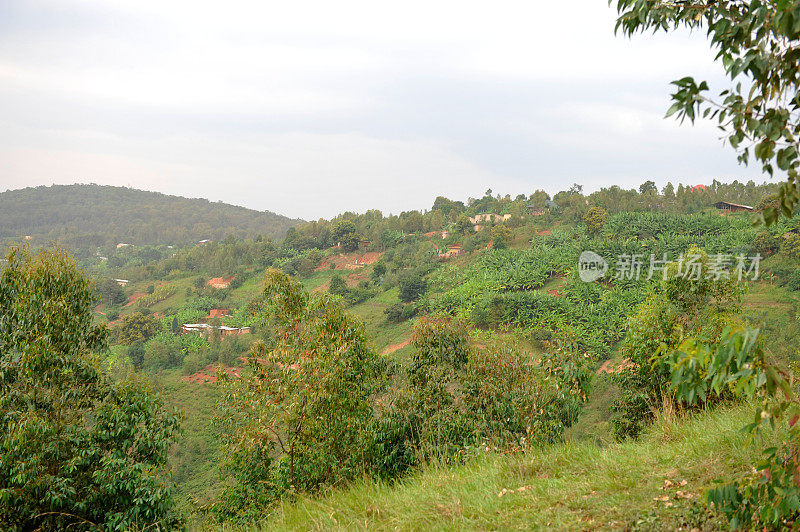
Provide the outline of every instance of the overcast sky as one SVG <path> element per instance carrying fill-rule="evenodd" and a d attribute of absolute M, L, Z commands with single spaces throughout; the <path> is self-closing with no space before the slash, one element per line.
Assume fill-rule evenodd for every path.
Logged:
<path fill-rule="evenodd" d="M 662 117 L 669 104 L 669 82 L 687 74 L 722 81 L 704 34 L 648 35 L 631 40 L 614 36 L 615 11 L 605 0 L 435 1 L 196 1 L 0 0 L 0 190 L 47 184 L 90 183 L 121 185 L 191 197 L 201 197 L 308 219 L 377 207 L 386 213 L 429 208 L 437 194 L 461 200 L 481 196 L 486 189 L 514 195 L 543 188 L 552 194 L 578 181 L 589 190 L 612 184 L 633 188 L 648 179 L 696 184 L 737 178 L 763 181 L 756 169 L 741 168 L 711 123 L 681 124 Z"/>

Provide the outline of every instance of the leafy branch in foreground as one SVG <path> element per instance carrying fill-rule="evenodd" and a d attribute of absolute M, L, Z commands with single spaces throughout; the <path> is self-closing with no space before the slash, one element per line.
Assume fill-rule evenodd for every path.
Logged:
<path fill-rule="evenodd" d="M 742 526 L 756 528 L 792 527 L 798 519 L 800 507 L 800 427 L 797 422 L 800 417 L 800 405 L 793 393 L 789 375 L 766 357 L 758 337 L 759 331 L 734 332 L 727 328 L 718 344 L 714 345 L 690 339 L 685 341 L 665 359 L 671 370 L 671 383 L 677 399 L 691 404 L 730 392 L 745 398 L 760 398 L 764 401 L 756 410 L 753 422 L 743 429 L 755 436 L 762 427 L 776 428 L 780 422 L 788 421 L 786 435 L 778 446 L 764 449 L 762 459 L 756 466 L 757 472 L 743 479 L 711 489 L 706 494 L 706 499 L 729 519 L 733 529 Z"/>
<path fill-rule="evenodd" d="M 673 103 L 667 113 L 693 122 L 697 116 L 716 119 L 728 142 L 737 152 L 739 161 L 746 165 L 753 155 L 767 174 L 774 175 L 776 169 L 786 174 L 786 181 L 780 185 L 778 204 L 766 207 L 758 216 L 769 225 L 776 222 L 781 215 L 791 217 L 800 202 L 800 178 L 798 173 L 800 144 L 800 67 L 800 0 L 724 0 L 712 2 L 692 0 L 617 0 L 618 19 L 616 29 L 627 35 L 648 31 L 706 28 L 712 47 L 717 50 L 716 60 L 720 61 L 734 86 L 720 92 L 716 99 L 708 96 L 709 87 L 706 81 L 697 82 L 691 76 L 672 82 L 678 88 L 672 95 Z"/>

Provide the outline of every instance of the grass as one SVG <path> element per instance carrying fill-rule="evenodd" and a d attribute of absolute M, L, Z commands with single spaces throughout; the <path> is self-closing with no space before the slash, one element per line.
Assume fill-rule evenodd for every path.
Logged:
<path fill-rule="evenodd" d="M 759 447 L 747 445 L 746 437 L 739 430 L 748 420 L 753 410 L 752 405 L 738 405 L 700 414 L 690 418 L 659 420 L 640 441 L 597 446 L 593 441 L 569 442 L 518 456 L 487 454 L 459 466 L 432 465 L 392 485 L 365 480 L 318 498 L 302 497 L 298 501 L 282 503 L 270 518 L 259 525 L 265 530 L 339 530 L 552 529 L 575 530 L 599 529 L 673 529 L 683 526 L 714 530 L 725 525 L 718 517 L 709 513 L 699 499 L 702 490 L 718 478 L 733 479 L 749 471 L 765 441 Z M 690 499 L 677 498 L 677 490 L 692 494 Z M 667 480 L 674 485 L 664 489 Z"/>
<path fill-rule="evenodd" d="M 178 407 L 185 414 L 181 424 L 182 432 L 170 452 L 169 461 L 178 490 L 177 496 L 180 506 L 189 509 L 189 499 L 195 499 L 206 502 L 213 500 L 222 485 L 220 478 L 220 461 L 208 459 L 220 455 L 218 440 L 210 428 L 215 400 L 215 387 L 210 385 L 201 385 L 181 381 L 182 371 L 178 369 L 161 371 L 151 377 L 155 389 L 161 392 L 169 407 Z"/>

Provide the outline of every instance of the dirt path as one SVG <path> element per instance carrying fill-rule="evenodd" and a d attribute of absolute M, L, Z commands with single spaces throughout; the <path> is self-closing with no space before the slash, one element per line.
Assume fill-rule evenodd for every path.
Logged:
<path fill-rule="evenodd" d="M 148 294 L 145 292 L 134 292 L 129 298 L 128 302 L 123 306 L 127 307 L 133 305 L 137 300 L 143 297 Z"/>
<path fill-rule="evenodd" d="M 387 355 L 391 354 L 400 349 L 410 344 L 411 338 L 409 338 L 399 343 L 387 345 L 381 352 L 381 355 Z"/>

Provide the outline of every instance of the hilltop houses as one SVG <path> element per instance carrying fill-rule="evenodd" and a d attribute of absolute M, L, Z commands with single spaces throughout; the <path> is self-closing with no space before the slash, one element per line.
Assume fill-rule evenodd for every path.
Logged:
<path fill-rule="evenodd" d="M 716 208 L 723 211 L 732 212 L 737 212 L 744 211 L 751 212 L 755 209 L 750 206 L 732 203 L 724 201 L 720 201 L 712 205 Z"/>
<path fill-rule="evenodd" d="M 462 248 L 461 244 L 453 244 L 447 247 L 449 248 L 444 253 L 440 253 L 439 256 L 440 259 L 448 259 L 453 258 L 457 256 L 462 253 Z"/>
<path fill-rule="evenodd" d="M 511 214 L 502 215 L 490 213 L 485 213 L 481 214 L 478 214 L 468 219 L 475 225 L 479 224 L 483 222 L 504 222 L 511 218 Z"/>
<path fill-rule="evenodd" d="M 211 325 L 204 323 L 190 323 L 188 324 L 183 324 L 181 330 L 181 334 L 192 333 L 197 333 L 205 335 L 209 335 L 215 330 L 219 332 L 220 336 L 224 337 L 241 335 L 251 333 L 251 327 L 231 327 L 222 325 L 218 326 Z"/>
<path fill-rule="evenodd" d="M 528 214 L 532 216 L 543 216 L 546 212 L 542 209 L 533 204 L 528 204 L 527 206 Z"/>
<path fill-rule="evenodd" d="M 229 310 L 227 309 L 211 309 L 209 312 L 209 316 L 207 316 L 207 319 L 219 318 L 230 317 Z"/>

